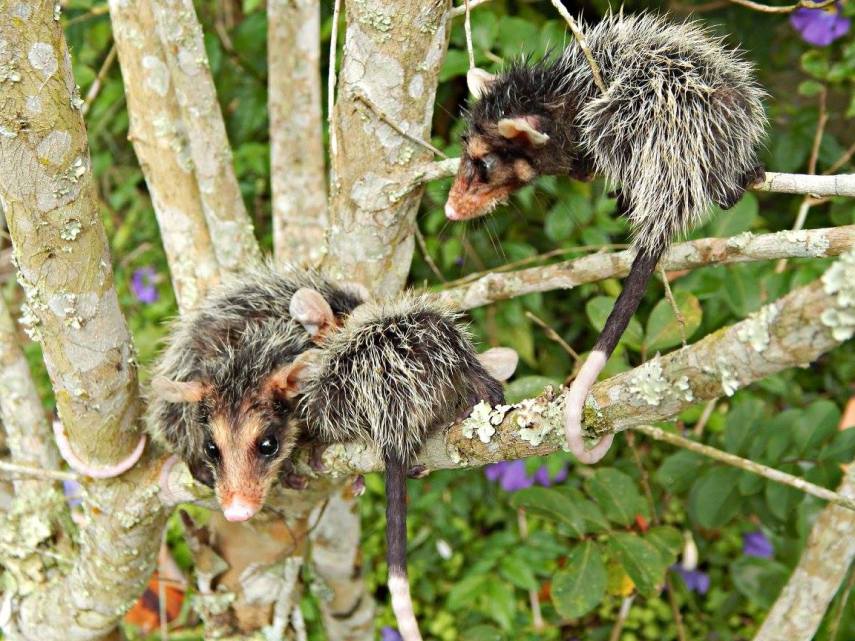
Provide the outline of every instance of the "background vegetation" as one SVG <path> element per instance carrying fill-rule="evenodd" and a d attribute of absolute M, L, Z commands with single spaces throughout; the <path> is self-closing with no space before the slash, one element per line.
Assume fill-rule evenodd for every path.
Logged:
<path fill-rule="evenodd" d="M 635 594 L 619 638 L 628 641 L 679 638 L 672 606 L 679 607 L 687 639 L 750 639 L 797 560 L 821 501 L 748 474 L 630 434 L 618 437 L 609 458 L 594 469 L 574 465 L 562 454 L 487 471 L 442 472 L 410 485 L 411 572 L 418 613 L 429 636 L 441 639 L 609 639 L 622 604 Z M 678 20 L 692 12 L 756 63 L 760 81 L 767 89 L 771 136 L 762 158 L 774 171 L 810 173 L 812 146 L 822 119 L 815 171 L 849 171 L 855 103 L 855 43 L 842 16 L 855 13 L 852 2 L 834 7 L 837 22 L 819 25 L 811 15 L 798 21 L 715 0 L 701 4 L 628 2 L 623 10 L 669 10 Z M 168 320 L 177 314 L 157 227 L 142 175 L 127 139 L 128 120 L 105 2 L 69 0 L 62 9 L 76 77 L 85 97 L 98 77 L 99 91 L 89 98 L 87 126 L 121 303 L 131 326 L 144 379 Z M 855 381 L 855 346 L 850 342 L 806 369 L 782 372 L 713 405 L 693 407 L 664 428 L 692 433 L 702 441 L 834 488 L 855 451 L 854 417 L 843 418 Z M 449 180 L 429 184 L 418 222 L 425 242 L 411 267 L 412 286 L 432 288 L 510 263 L 540 263 L 627 243 L 627 225 L 613 216 L 615 204 L 604 184 L 547 178 L 523 190 L 489 220 L 469 225 L 448 225 L 442 212 Z M 270 174 L 267 109 L 266 14 L 261 0 L 196 2 L 244 197 L 263 246 L 270 249 Z M 511 345 L 522 355 L 521 367 L 508 392 L 513 400 L 534 394 L 547 383 L 562 383 L 573 357 L 544 330 L 547 325 L 578 353 L 590 347 L 621 284 L 606 280 L 565 293 L 535 294 L 472 311 L 473 330 L 485 345 Z M 699 337 L 735 321 L 822 273 L 827 260 L 790 260 L 783 269 L 773 262 L 708 268 L 668 276 L 691 333 Z M 549 2 L 494 1 L 472 11 L 476 64 L 491 70 L 524 53 L 538 57 L 567 43 L 565 25 Z M 678 345 L 681 338 L 660 284 L 655 282 L 607 369 L 610 375 Z M 455 25 L 437 96 L 433 144 L 451 156 L 458 155 L 467 60 L 461 19 Z M 700 237 L 790 229 L 802 197 L 748 193 L 738 205 L 695 233 Z M 373 475 L 362 500 L 364 568 L 381 604 L 386 603 L 381 478 Z M 817 639 L 855 639 L 855 607 L 850 598 L 851 578 L 829 611 Z M 830 199 L 810 208 L 806 227 L 855 224 L 855 202 Z M 37 344 L 28 342 L 25 349 L 45 399 L 51 394 Z M 312 639 L 324 639 L 313 596 L 308 592 L 302 605 Z M 594 0 L 567 6 L 594 21 L 608 9 L 606 1 Z M 177 561 L 188 571 L 190 562 L 175 521 L 168 537 Z M 331 7 L 323 6 L 322 36 L 327 50 L 331 26 Z M 544 625 L 540 630 L 531 605 L 530 593 L 539 595 Z M 826 47 L 813 44 L 822 29 L 838 38 Z M 5 293 L 16 300 L 20 296 L 6 267 Z M 672 604 L 657 578 L 667 565 Z M 377 628 L 395 625 L 391 610 L 383 610 Z M 190 623 L 173 638 L 200 638 Z M 561 518 L 568 500 L 582 518 Z"/>

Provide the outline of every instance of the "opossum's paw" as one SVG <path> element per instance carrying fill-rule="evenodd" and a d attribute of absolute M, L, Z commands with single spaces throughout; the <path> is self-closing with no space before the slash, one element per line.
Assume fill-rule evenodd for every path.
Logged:
<path fill-rule="evenodd" d="M 310 452 L 309 463 L 312 470 L 318 473 L 323 473 L 327 471 L 326 465 L 324 464 L 323 455 L 329 446 L 328 444 L 321 444 L 313 443 L 310 447 Z"/>
<path fill-rule="evenodd" d="M 364 476 L 361 473 L 353 478 L 350 489 L 353 497 L 358 497 L 365 493 L 366 488 Z"/>
<path fill-rule="evenodd" d="M 301 491 L 307 489 L 310 480 L 305 476 L 294 473 L 287 473 L 280 477 L 282 485 L 286 488 Z"/>
<path fill-rule="evenodd" d="M 279 476 L 282 486 L 289 489 L 298 490 L 304 490 L 308 485 L 310 479 L 297 473 L 292 460 L 286 459 L 283 463 Z"/>
<path fill-rule="evenodd" d="M 430 470 L 427 466 L 420 464 L 410 467 L 407 474 L 409 478 L 415 479 L 419 479 L 427 477 L 430 474 Z"/>

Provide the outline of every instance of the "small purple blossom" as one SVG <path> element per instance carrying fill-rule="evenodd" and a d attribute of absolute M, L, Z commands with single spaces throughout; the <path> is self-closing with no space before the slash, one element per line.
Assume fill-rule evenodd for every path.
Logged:
<path fill-rule="evenodd" d="M 512 492 L 531 487 L 535 482 L 546 487 L 559 483 L 566 479 L 568 474 L 566 465 L 561 467 L 555 475 L 550 477 L 547 465 L 542 466 L 531 476 L 526 473 L 525 462 L 521 460 L 505 461 L 489 465 L 485 469 L 485 475 L 488 480 L 498 482 L 504 491 Z"/>
<path fill-rule="evenodd" d="M 771 541 L 765 536 L 763 532 L 758 530 L 750 533 L 743 534 L 743 554 L 746 556 L 751 556 L 765 558 L 772 558 L 774 551 Z"/>
<path fill-rule="evenodd" d="M 671 570 L 675 572 L 681 576 L 688 590 L 693 591 L 702 595 L 706 594 L 710 586 L 710 579 L 708 574 L 699 570 L 687 570 L 677 563 L 676 565 L 671 566 Z"/>
<path fill-rule="evenodd" d="M 401 635 L 396 629 L 389 626 L 385 626 L 381 628 L 381 641 L 403 641 Z"/>
<path fill-rule="evenodd" d="M 63 480 L 63 490 L 66 500 L 70 507 L 76 506 L 82 504 L 81 487 L 77 481 L 71 480 Z"/>
<path fill-rule="evenodd" d="M 156 272 L 153 267 L 147 266 L 135 270 L 132 276 L 131 287 L 133 293 L 139 302 L 149 304 L 156 302 L 159 298 L 159 294 L 156 285 Z"/>
<path fill-rule="evenodd" d="M 800 8 L 792 13 L 789 20 L 792 27 L 799 32 L 803 40 L 812 45 L 824 47 L 829 45 L 835 40 L 845 35 L 850 30 L 851 20 L 840 13 L 840 1 L 832 5 L 821 9 L 805 8 Z"/>

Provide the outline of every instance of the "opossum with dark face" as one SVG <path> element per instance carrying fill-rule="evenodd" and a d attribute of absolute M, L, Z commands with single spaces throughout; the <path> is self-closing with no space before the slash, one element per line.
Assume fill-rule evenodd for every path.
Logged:
<path fill-rule="evenodd" d="M 335 286 L 314 275 L 294 270 L 281 274 L 269 269 L 260 269 L 222 286 L 185 318 L 176 323 L 156 367 L 146 418 L 147 428 L 154 438 L 185 461 L 195 479 L 214 488 L 225 517 L 233 521 L 247 520 L 261 508 L 268 491 L 294 447 L 299 429 L 293 392 L 294 379 L 300 370 L 297 359 L 321 340 L 330 323 L 334 324 L 363 302 L 358 292 Z M 313 323 L 314 308 L 302 309 L 294 292 L 308 287 L 320 294 L 329 311 L 324 318 Z"/>
<path fill-rule="evenodd" d="M 475 404 L 482 400 L 494 405 L 504 402 L 501 380 L 508 378 L 516 367 L 517 357 L 515 351 L 498 347 L 477 356 L 457 314 L 423 296 L 403 295 L 389 302 L 369 302 L 357 308 L 341 327 L 329 333 L 319 348 L 306 353 L 308 364 L 298 377 L 298 408 L 313 439 L 325 443 L 359 440 L 371 445 L 385 461 L 387 505 L 387 550 L 389 588 L 399 630 L 405 641 L 421 640 L 411 601 L 406 564 L 406 476 L 428 434 L 466 416 Z"/>
<path fill-rule="evenodd" d="M 594 462 L 604 456 L 611 442 L 611 435 L 590 451 L 582 443 L 581 422 L 584 401 L 639 304 L 658 261 L 675 236 L 702 221 L 713 201 L 726 209 L 734 205 L 746 189 L 764 178 L 755 154 L 764 134 L 766 119 L 762 103 L 763 92 L 754 81 L 751 66 L 694 22 L 672 23 L 654 15 L 608 15 L 595 26 L 580 24 L 607 89 L 602 93 L 595 83 L 590 65 L 575 41 L 556 59 L 533 64 L 520 62 L 497 77 L 475 69 L 467 77 L 477 100 L 472 107 L 458 174 L 449 194 L 445 209 L 448 219 L 462 220 L 486 214 L 520 187 L 545 174 L 565 174 L 585 181 L 597 172 L 619 186 L 618 209 L 629 218 L 634 234 L 635 259 L 622 291 L 593 350 L 565 396 L 567 440 L 571 450 L 582 462 Z"/>

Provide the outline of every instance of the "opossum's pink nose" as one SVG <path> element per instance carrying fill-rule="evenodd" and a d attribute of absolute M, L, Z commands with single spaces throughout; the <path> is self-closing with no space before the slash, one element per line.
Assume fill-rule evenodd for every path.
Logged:
<path fill-rule="evenodd" d="M 447 201 L 444 209 L 447 220 L 461 220 L 462 218 L 458 212 L 454 208 L 450 201 Z"/>
<path fill-rule="evenodd" d="M 258 511 L 259 507 L 243 500 L 239 497 L 234 497 L 229 504 L 223 506 L 223 514 L 228 521 L 237 522 L 245 521 L 251 518 Z"/>

